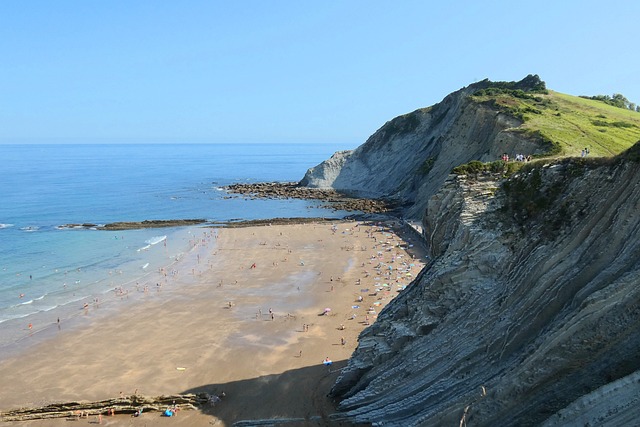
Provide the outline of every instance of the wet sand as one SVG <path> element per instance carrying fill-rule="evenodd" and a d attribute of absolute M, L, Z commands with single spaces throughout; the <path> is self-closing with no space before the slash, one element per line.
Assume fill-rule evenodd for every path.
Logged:
<path fill-rule="evenodd" d="M 304 418 L 313 420 L 300 425 L 327 425 L 326 417 L 334 411 L 333 403 L 325 396 L 356 346 L 358 335 L 376 315 L 422 268 L 425 253 L 420 246 L 409 247 L 388 228 L 353 222 L 298 224 L 226 229 L 196 228 L 197 245 L 190 254 L 168 271 L 158 272 L 148 289 L 105 317 L 93 306 L 86 315 L 100 320 L 72 328 L 62 327 L 53 337 L 42 344 L 30 347 L 26 353 L 0 362 L 0 410 L 68 401 L 108 399 L 136 393 L 148 396 L 197 392 L 226 395 L 222 402 L 199 411 L 181 411 L 176 417 L 166 418 L 157 413 L 146 413 L 136 418 L 127 415 L 103 416 L 102 425 L 156 425 L 231 426 L 235 421 L 270 418 Z M 8 423 L 22 426 L 69 425 L 69 421 L 62 419 Z M 80 425 L 99 422 L 94 416 L 72 423 Z M 329 368 L 322 363 L 327 356 L 334 362 Z"/>

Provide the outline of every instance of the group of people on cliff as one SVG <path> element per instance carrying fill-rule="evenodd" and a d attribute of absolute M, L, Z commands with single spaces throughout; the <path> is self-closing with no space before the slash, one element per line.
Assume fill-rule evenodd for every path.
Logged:
<path fill-rule="evenodd" d="M 518 162 L 528 162 L 532 160 L 532 156 L 530 155 L 525 156 L 524 154 L 517 154 L 514 156 L 514 160 Z M 510 158 L 510 157 L 507 153 L 503 153 L 502 157 L 501 155 L 501 160 L 505 162 L 509 162 Z"/>

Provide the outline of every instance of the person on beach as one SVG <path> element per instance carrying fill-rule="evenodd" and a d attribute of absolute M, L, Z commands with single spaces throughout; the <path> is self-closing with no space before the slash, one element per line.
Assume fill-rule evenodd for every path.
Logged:
<path fill-rule="evenodd" d="M 331 373 L 331 369 L 332 361 L 328 356 L 324 359 L 323 364 L 328 367 L 328 372 Z"/>

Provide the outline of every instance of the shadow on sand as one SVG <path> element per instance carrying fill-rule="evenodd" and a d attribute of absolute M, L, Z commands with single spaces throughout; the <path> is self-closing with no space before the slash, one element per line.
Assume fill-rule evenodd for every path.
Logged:
<path fill-rule="evenodd" d="M 323 366 L 321 358 L 317 364 L 310 366 L 255 378 L 224 383 L 206 385 L 182 391 L 185 393 L 200 393 L 205 392 L 213 396 L 223 396 L 220 401 L 202 408 L 204 414 L 215 416 L 227 426 L 243 421 L 279 419 L 282 423 L 277 422 L 273 425 L 292 426 L 354 426 L 352 423 L 330 419 L 330 415 L 335 413 L 335 402 L 327 396 L 341 369 L 346 366 L 347 360 L 335 362 L 330 366 Z M 228 369 L 233 369 L 232 361 Z M 248 422 L 240 425 L 252 425 Z"/>

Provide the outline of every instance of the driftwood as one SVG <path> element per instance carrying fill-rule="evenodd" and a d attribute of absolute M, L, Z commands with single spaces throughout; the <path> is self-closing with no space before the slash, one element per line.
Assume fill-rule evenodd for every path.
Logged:
<path fill-rule="evenodd" d="M 0 414 L 0 419 L 5 422 L 12 421 L 21 421 L 41 419 L 60 418 L 76 419 L 81 417 L 116 414 L 132 414 L 154 411 L 164 411 L 168 408 L 173 408 L 179 410 L 196 409 L 212 401 L 211 396 L 206 393 L 184 394 L 149 397 L 138 395 L 133 395 L 92 402 L 76 402 L 58 403 L 36 408 L 23 408 L 7 411 Z"/>

